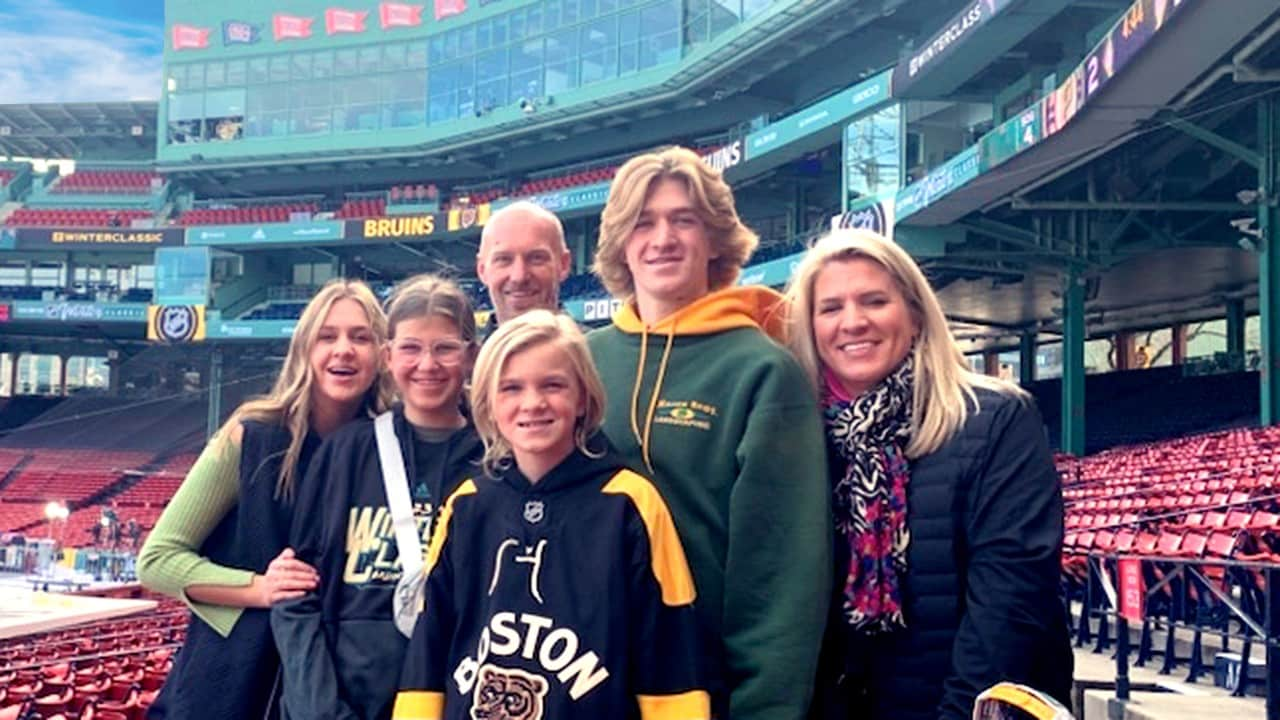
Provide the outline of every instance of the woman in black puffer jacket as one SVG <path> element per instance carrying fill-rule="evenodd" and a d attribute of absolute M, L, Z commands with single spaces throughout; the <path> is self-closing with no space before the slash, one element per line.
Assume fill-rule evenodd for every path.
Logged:
<path fill-rule="evenodd" d="M 913 259 L 896 244 L 868 231 L 839 231 L 819 241 L 797 268 L 790 290 L 790 346 L 822 395 L 832 475 L 837 580 L 812 715 L 823 720 L 969 720 L 977 693 L 1004 679 L 1037 687 L 1068 705 L 1073 664 L 1065 606 L 1059 589 L 1063 510 L 1060 484 L 1038 414 L 1025 392 L 1011 384 L 972 372 L 951 335 L 937 298 Z"/>

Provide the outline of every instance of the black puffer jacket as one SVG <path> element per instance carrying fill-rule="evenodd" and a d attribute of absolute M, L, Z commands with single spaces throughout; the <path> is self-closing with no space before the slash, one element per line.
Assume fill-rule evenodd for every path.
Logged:
<path fill-rule="evenodd" d="M 908 488 L 909 568 L 903 587 L 906 631 L 873 639 L 848 636 L 840 611 L 839 587 L 828 630 L 813 717 L 825 720 L 969 720 L 975 695 L 1001 680 L 1012 680 L 1043 690 L 1069 705 L 1073 660 L 1068 633 L 1068 621 L 1060 590 L 1060 559 L 1063 530 L 1063 505 L 1059 478 L 1053 464 L 1040 415 L 1031 404 L 992 391 L 978 390 L 979 412 L 971 414 L 963 428 L 939 450 L 912 463 Z M 837 540 L 837 579 L 846 577 L 849 551 Z M 843 472 L 843 463 L 832 462 L 833 472 Z"/>

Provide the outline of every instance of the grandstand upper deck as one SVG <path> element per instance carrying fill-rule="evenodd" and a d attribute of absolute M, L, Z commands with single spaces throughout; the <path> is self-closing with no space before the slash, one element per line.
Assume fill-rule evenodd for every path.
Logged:
<path fill-rule="evenodd" d="M 0 155 L 15 157 L 112 161 L 152 161 L 155 155 L 157 116 L 157 102 L 119 102 L 52 103 L 0 105 Z"/>
<path fill-rule="evenodd" d="M 559 161 L 555 139 L 574 138 L 572 151 L 581 159 L 618 149 L 622 124 L 637 147 L 668 141 L 673 126 L 693 134 L 778 111 L 848 84 L 851 78 L 896 61 L 901 36 L 914 34 L 938 12 L 953 12 L 962 2 L 924 3 L 890 0 L 874 7 L 840 1 L 755 0 L 646 0 L 642 2 L 517 0 L 483 6 L 409 27 L 363 27 L 356 31 L 275 39 L 266 7 L 243 0 L 213 4 L 170 1 L 166 22 L 195 30 L 218 28 L 227 19 L 257 30 L 263 41 L 246 45 L 213 32 L 199 42 L 166 47 L 166 98 L 158 159 L 166 170 L 282 165 L 294 160 L 410 162 L 459 174 L 472 159 L 518 172 Z M 767 80 L 769 87 L 757 95 L 751 88 Z M 318 18 L 300 7 L 299 18 Z"/>

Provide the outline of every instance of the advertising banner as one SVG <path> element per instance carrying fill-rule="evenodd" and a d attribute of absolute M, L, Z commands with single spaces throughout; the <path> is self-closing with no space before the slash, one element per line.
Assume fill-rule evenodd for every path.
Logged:
<path fill-rule="evenodd" d="M 344 223 L 340 221 L 313 221 L 300 223 L 273 223 L 257 225 L 195 226 L 185 229 L 186 245 L 193 246 L 251 245 L 270 244 L 299 244 L 344 239 Z"/>
<path fill-rule="evenodd" d="M 148 305 L 147 310 L 147 339 L 167 343 L 181 343 L 201 341 L 206 338 L 205 305 Z"/>
<path fill-rule="evenodd" d="M 789 280 L 796 266 L 804 256 L 803 252 L 745 268 L 741 273 L 737 285 L 761 285 L 771 287 L 783 285 Z"/>
<path fill-rule="evenodd" d="M 723 172 L 740 164 L 744 158 L 743 141 L 739 139 L 724 145 L 702 152 L 700 156 L 702 160 L 708 167 Z"/>
<path fill-rule="evenodd" d="M 1060 130 L 1120 71 L 1134 58 L 1145 44 L 1158 33 L 1183 6 L 1190 4 L 1194 0 L 1136 0 L 1078 67 L 1053 91 L 1043 99 L 1043 136 L 1047 137 Z"/>
<path fill-rule="evenodd" d="M 206 340 L 265 340 L 290 339 L 298 320 L 233 320 L 225 321 L 210 318 L 206 324 Z"/>
<path fill-rule="evenodd" d="M 15 229 L 8 227 L 0 227 L 0 250 L 11 249 L 16 249 L 16 240 Z"/>
<path fill-rule="evenodd" d="M 0 322 L 9 322 L 11 318 L 11 306 L 7 303 L 0 303 Z"/>
<path fill-rule="evenodd" d="M 1038 143 L 1042 138 L 1042 100 L 1002 123 L 982 137 L 979 144 L 980 152 L 980 171 L 984 172 L 1005 162 L 1024 150 Z"/>
<path fill-rule="evenodd" d="M 17 249 L 40 250 L 107 249 L 113 247 L 125 249 L 165 246 L 179 246 L 183 244 L 183 230 L 179 228 L 133 229 L 110 228 L 100 229 L 72 228 L 15 228 L 14 236 Z"/>
<path fill-rule="evenodd" d="M 890 82 L 893 70 L 887 70 L 881 73 L 799 112 L 783 118 L 747 136 L 746 159 L 751 160 L 807 136 L 848 120 L 853 116 L 866 111 L 890 98 Z"/>
<path fill-rule="evenodd" d="M 940 67 L 947 55 L 951 54 L 958 46 L 969 39 L 992 18 L 1011 4 L 1014 0 L 972 0 L 938 32 L 909 57 L 897 65 L 893 72 L 893 87 L 896 94 L 900 97 L 925 70 Z"/>
<path fill-rule="evenodd" d="M 525 197 L 518 199 L 531 202 L 553 212 L 561 212 L 602 207 L 607 199 L 611 182 L 603 182 L 570 189 L 556 191 Z M 510 201 L 495 203 L 495 207 L 500 207 L 511 202 Z"/>
<path fill-rule="evenodd" d="M 608 297 L 599 298 L 570 300 L 564 303 L 562 309 L 574 319 L 579 322 L 585 322 L 596 323 L 608 321 L 621 306 L 621 301 Z"/>
<path fill-rule="evenodd" d="M 451 232 L 463 231 L 475 227 L 483 227 L 487 222 L 491 213 L 491 205 L 487 203 L 476 206 L 467 206 L 449 210 L 447 214 L 447 229 Z"/>
<path fill-rule="evenodd" d="M 1123 558 L 1117 561 L 1119 580 L 1119 614 L 1131 622 L 1138 624 L 1143 623 L 1145 611 L 1145 583 L 1140 558 Z"/>
<path fill-rule="evenodd" d="M 896 220 L 899 221 L 926 207 L 958 187 L 976 178 L 980 173 L 979 146 L 975 145 L 967 148 L 929 173 L 924 179 L 909 186 L 898 193 L 895 206 Z"/>
<path fill-rule="evenodd" d="M 850 210 L 831 218 L 831 229 L 866 229 L 892 240 L 894 231 L 896 199 L 892 193 L 876 197 L 864 198 L 852 205 Z"/>
<path fill-rule="evenodd" d="M 347 236 L 353 239 L 378 240 L 398 240 L 418 238 L 425 238 L 444 233 L 446 229 L 445 222 L 435 214 L 425 214 L 361 220 L 357 221 L 347 221 Z"/>
<path fill-rule="evenodd" d="M 403 240 L 422 239 L 449 233 L 459 233 L 483 227 L 491 215 L 491 204 L 485 204 L 454 209 L 447 212 L 411 215 L 399 215 L 346 222 L 346 237 L 350 239 L 379 240 Z"/>
<path fill-rule="evenodd" d="M 144 303 L 98 303 L 91 301 L 12 301 L 10 315 L 12 321 L 41 321 L 71 323 L 90 322 L 127 322 L 138 323 L 146 321 L 148 304 Z"/>

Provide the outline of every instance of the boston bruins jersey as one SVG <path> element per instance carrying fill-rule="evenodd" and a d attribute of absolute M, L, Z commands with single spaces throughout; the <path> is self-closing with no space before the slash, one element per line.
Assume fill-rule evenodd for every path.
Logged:
<path fill-rule="evenodd" d="M 695 591 L 687 562 L 666 504 L 648 479 L 630 471 L 610 452 L 596 459 L 577 451 L 534 485 L 513 467 L 496 479 L 481 477 L 463 484 L 445 503 L 429 548 L 426 602 L 409 645 L 393 716 L 397 720 L 613 720 L 706 720 L 710 703 L 701 674 L 702 643 L 693 610 Z"/>

